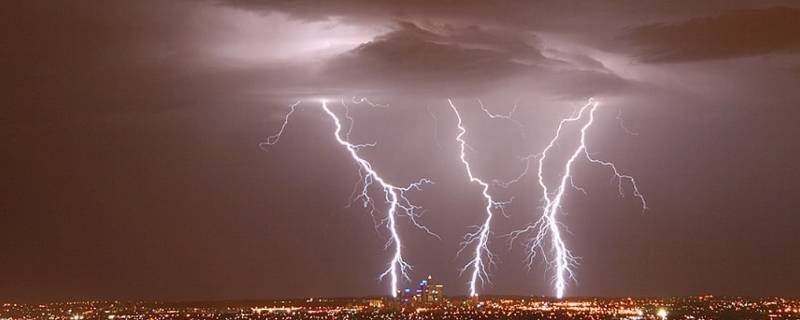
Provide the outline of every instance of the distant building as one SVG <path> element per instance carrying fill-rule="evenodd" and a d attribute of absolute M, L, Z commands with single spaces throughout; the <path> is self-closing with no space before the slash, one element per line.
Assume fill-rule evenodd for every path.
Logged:
<path fill-rule="evenodd" d="M 444 286 L 441 284 L 437 284 L 433 282 L 432 276 L 428 276 L 428 278 L 420 281 L 418 288 L 415 290 L 408 288 L 398 291 L 398 299 L 400 303 L 407 304 L 430 305 L 440 304 L 444 302 Z"/>
<path fill-rule="evenodd" d="M 444 286 L 441 284 L 436 284 L 432 282 L 432 278 L 430 275 L 427 279 L 422 281 L 420 285 L 420 290 L 421 302 L 425 304 L 438 304 L 443 302 L 443 296 Z"/>
<path fill-rule="evenodd" d="M 406 289 L 398 290 L 397 298 L 401 304 L 411 304 L 416 302 L 416 297 L 415 292 L 414 292 L 409 288 L 404 288 Z"/>

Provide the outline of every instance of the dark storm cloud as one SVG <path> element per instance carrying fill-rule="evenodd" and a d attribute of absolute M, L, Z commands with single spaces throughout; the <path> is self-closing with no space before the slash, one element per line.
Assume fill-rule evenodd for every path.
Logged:
<path fill-rule="evenodd" d="M 629 35 L 622 37 L 638 48 L 637 58 L 644 62 L 683 62 L 703 60 L 731 58 L 776 53 L 798 52 L 800 45 L 800 8 L 776 7 L 763 9 L 739 10 L 723 13 L 719 15 L 699 17 L 676 23 L 663 23 L 647 25 L 635 28 Z"/>
<path fill-rule="evenodd" d="M 394 30 L 379 36 L 331 59 L 323 62 L 319 77 L 313 80 L 317 86 L 353 90 L 368 90 L 397 93 L 413 91 L 418 96 L 476 95 L 509 85 L 512 81 L 522 79 L 531 88 L 536 87 L 552 94 L 579 97 L 601 93 L 609 94 L 632 90 L 641 84 L 619 77 L 597 60 L 580 53 L 564 52 L 548 49 L 550 56 L 545 56 L 542 51 L 543 42 L 533 33 L 499 27 L 492 28 L 469 25 L 419 23 L 400 21 L 395 24 Z M 565 87 L 571 88 L 565 93 Z"/>
<path fill-rule="evenodd" d="M 539 64 L 553 63 L 541 55 L 539 51 L 521 39 L 510 39 L 499 33 L 494 34 L 478 27 L 468 27 L 465 31 L 451 26 L 443 34 L 424 29 L 412 22 L 400 22 L 397 30 L 381 36 L 337 57 L 326 63 L 325 74 L 333 81 L 352 81 L 352 87 L 369 87 L 380 83 L 386 88 L 404 91 L 410 88 L 425 91 L 440 91 L 443 89 L 462 88 L 466 86 L 485 87 L 495 81 L 516 75 L 540 70 Z"/>
<path fill-rule="evenodd" d="M 591 2 L 570 3 L 509 1 L 451 3 L 447 1 L 327 1 L 322 3 L 311 1 L 270 1 L 232 0 L 213 3 L 265 14 L 280 12 L 302 21 L 333 21 L 361 26 L 388 25 L 392 30 L 332 59 L 322 62 L 320 72 L 302 80 L 293 75 L 303 73 L 293 71 L 285 77 L 290 82 L 305 83 L 333 94 L 356 90 L 405 92 L 414 91 L 421 95 L 431 92 L 446 96 L 466 92 L 485 93 L 497 87 L 508 87 L 510 83 L 528 82 L 528 88 L 540 93 L 579 97 L 583 94 L 615 94 L 666 86 L 654 77 L 633 78 L 622 74 L 629 67 L 617 62 L 617 68 L 610 68 L 606 57 L 596 57 L 590 48 L 601 48 L 622 57 L 644 63 L 692 58 L 711 59 L 722 55 L 735 56 L 744 53 L 726 52 L 735 44 L 725 40 L 739 32 L 723 33 L 731 25 L 754 35 L 743 51 L 758 52 L 760 43 L 778 42 L 791 47 L 793 34 L 773 41 L 772 35 L 763 35 L 791 22 L 783 15 L 770 13 L 776 11 L 796 12 L 791 7 L 769 8 L 783 2 L 774 1 L 754 3 L 745 1 L 674 3 L 619 2 L 610 4 Z M 768 21 L 765 27 L 755 24 L 751 29 L 752 21 Z M 571 45 L 571 49 L 562 48 L 563 41 Z M 719 12 L 738 12 L 719 16 Z"/>
<path fill-rule="evenodd" d="M 501 26 L 523 30 L 552 31 L 562 33 L 578 33 L 591 37 L 611 30 L 615 32 L 622 28 L 658 23 L 676 22 L 696 17 L 713 16 L 725 11 L 760 9 L 781 6 L 798 8 L 796 2 L 783 0 L 759 1 L 738 0 L 720 1 L 615 1 L 525 1 L 503 0 L 475 1 L 422 0 L 404 1 L 390 0 L 368 1 L 349 0 L 315 1 L 302 0 L 298 1 L 286 0 L 275 1 L 253 0 L 208 0 L 213 3 L 261 13 L 281 12 L 305 21 L 314 21 L 341 18 L 349 22 L 374 24 L 397 20 L 434 21 L 442 23 L 455 23 L 464 22 L 486 26 Z"/>

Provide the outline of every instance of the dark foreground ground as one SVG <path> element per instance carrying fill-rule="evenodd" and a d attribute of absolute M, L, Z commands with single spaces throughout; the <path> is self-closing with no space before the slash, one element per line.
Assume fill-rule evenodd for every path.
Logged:
<path fill-rule="evenodd" d="M 800 299 L 778 298 L 754 298 L 701 296 L 674 298 L 575 298 L 560 300 L 525 297 L 483 297 L 479 300 L 470 300 L 462 298 L 451 298 L 441 305 L 399 304 L 388 298 L 350 298 L 258 301 L 173 303 L 153 302 L 88 301 L 39 304 L 24 304 L 4 303 L 0 309 L 0 319 L 87 319 L 303 319 L 567 319 L 694 319 L 800 319 Z"/>

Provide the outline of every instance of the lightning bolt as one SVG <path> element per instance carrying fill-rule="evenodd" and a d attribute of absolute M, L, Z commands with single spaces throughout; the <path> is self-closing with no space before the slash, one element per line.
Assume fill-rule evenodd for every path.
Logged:
<path fill-rule="evenodd" d="M 481 109 L 490 119 L 502 119 L 510 121 L 514 124 L 521 133 L 524 138 L 525 132 L 524 126 L 521 122 L 514 118 L 518 108 L 518 104 L 519 103 L 515 102 L 511 111 L 506 114 L 493 113 L 486 108 L 481 99 L 477 99 Z"/>
<path fill-rule="evenodd" d="M 613 163 L 593 158 L 588 151 L 586 140 L 587 133 L 594 121 L 594 114 L 600 104 L 595 99 L 590 99 L 579 111 L 577 115 L 563 119 L 559 123 L 554 136 L 539 155 L 538 160 L 537 180 L 542 190 L 542 197 L 544 204 L 542 217 L 534 223 L 521 230 L 510 233 L 512 241 L 522 234 L 532 231 L 536 231 L 535 235 L 527 243 L 529 248 L 528 267 L 532 267 L 533 260 L 538 250 L 543 250 L 543 243 L 546 237 L 550 235 L 550 245 L 555 256 L 551 263 L 555 269 L 554 284 L 557 298 L 562 298 L 565 292 L 567 279 L 575 280 L 573 268 L 576 262 L 576 257 L 571 253 L 562 237 L 561 226 L 557 219 L 567 188 L 571 187 L 585 193 L 584 189 L 576 186 L 573 181 L 572 171 L 573 165 L 579 156 L 584 155 L 589 162 L 611 168 L 614 176 L 618 181 L 618 189 L 620 196 L 624 196 L 623 181 L 629 181 L 633 189 L 633 195 L 641 201 L 643 211 L 648 208 L 644 197 L 640 192 L 635 180 L 632 176 L 622 174 Z M 580 143 L 564 164 L 563 173 L 554 192 L 550 190 L 544 180 L 544 163 L 549 153 L 559 139 L 562 131 L 566 124 L 583 119 L 588 113 L 588 119 L 580 130 Z"/>
<path fill-rule="evenodd" d="M 572 173 L 574 164 L 579 157 L 584 156 L 591 163 L 611 169 L 613 177 L 617 179 L 620 198 L 625 196 L 624 182 L 629 182 L 633 194 L 641 203 L 643 211 L 647 209 L 646 201 L 633 177 L 622 173 L 614 163 L 594 158 L 588 150 L 586 139 L 589 128 L 593 125 L 595 112 L 600 104 L 591 98 L 575 115 L 561 119 L 553 137 L 541 153 L 524 158 L 527 162 L 524 172 L 511 181 L 497 184 L 506 188 L 527 175 L 531 160 L 538 157 L 537 179 L 542 191 L 543 211 L 541 216 L 536 222 L 509 234 L 512 244 L 519 236 L 534 231 L 534 236 L 527 241 L 528 251 L 528 267 L 532 269 L 532 262 L 540 249 L 543 253 L 545 239 L 549 236 L 551 249 L 554 256 L 552 262 L 547 260 L 547 255 L 543 254 L 545 261 L 555 268 L 554 281 L 556 296 L 562 299 L 568 279 L 575 279 L 573 269 L 577 258 L 571 253 L 562 237 L 562 226 L 557 220 L 567 188 L 572 188 L 585 193 L 584 189 L 576 185 Z M 374 170 L 372 164 L 358 154 L 359 150 L 376 144 L 354 144 L 349 141 L 353 120 L 343 99 L 342 104 L 346 110 L 345 118 L 350 122 L 349 128 L 342 137 L 343 127 L 338 116 L 329 107 L 324 99 L 320 101 L 323 110 L 335 123 L 334 137 L 339 144 L 345 148 L 359 168 L 360 179 L 351 201 L 360 199 L 364 207 L 370 207 L 374 217 L 375 202 L 369 195 L 369 188 L 376 183 L 384 193 L 384 200 L 388 207 L 386 217 L 379 224 L 386 224 L 390 237 L 385 248 L 393 247 L 394 251 L 388 266 L 379 278 L 391 277 L 390 295 L 396 296 L 400 277 L 410 280 L 408 272 L 412 267 L 403 259 L 401 238 L 397 229 L 397 218 L 404 214 L 413 225 L 433 236 L 439 237 L 415 220 L 421 215 L 419 206 L 415 205 L 404 194 L 413 190 L 420 190 L 423 184 L 434 183 L 427 179 L 421 179 L 404 187 L 400 187 L 390 184 Z M 456 106 L 448 98 L 448 103 L 458 119 L 459 134 L 455 136 L 460 148 L 460 159 L 465 168 L 470 182 L 480 185 L 486 204 L 485 208 L 486 218 L 476 231 L 466 234 L 459 253 L 472 244 L 476 244 L 472 259 L 461 269 L 462 273 L 471 268 L 470 295 L 477 296 L 477 282 L 489 282 L 488 267 L 494 264 L 494 256 L 488 247 L 493 210 L 498 209 L 502 212 L 507 202 L 495 201 L 489 192 L 489 184 L 474 175 L 470 164 L 466 157 L 466 149 L 471 148 L 464 139 L 466 129 Z M 566 125 L 586 119 L 580 130 L 579 144 L 564 163 L 558 185 L 552 191 L 544 180 L 544 164 L 554 146 L 559 140 Z M 300 101 L 292 105 L 278 132 L 259 145 L 263 147 L 275 145 L 280 139 Z M 506 116 L 493 114 L 481 104 L 482 110 L 491 118 L 501 118 L 511 120 L 514 110 Z M 364 103 L 373 107 L 386 107 L 371 102 L 363 98 L 359 100 L 352 98 L 351 102 L 355 104 Z"/>
<path fill-rule="evenodd" d="M 290 106 L 290 111 L 285 115 L 284 120 L 278 132 L 268 137 L 266 141 L 259 143 L 259 147 L 265 150 L 269 146 L 276 145 L 279 141 L 288 124 L 289 120 L 292 115 L 296 110 L 297 106 L 302 102 L 298 101 Z"/>
<path fill-rule="evenodd" d="M 352 96 L 351 101 L 351 102 L 355 104 L 360 104 L 365 103 L 370 106 L 372 107 L 381 108 L 387 108 L 390 106 L 387 104 L 381 104 L 375 103 L 369 100 L 365 97 L 357 98 Z"/>
<path fill-rule="evenodd" d="M 388 250 L 391 246 L 394 250 L 387 268 L 379 277 L 380 281 L 388 276 L 390 280 L 390 295 L 396 298 L 400 276 L 410 281 L 408 271 L 413 268 L 404 258 L 402 252 L 403 245 L 397 226 L 397 218 L 401 215 L 405 215 L 413 225 L 431 235 L 438 238 L 440 237 L 416 220 L 421 216 L 420 207 L 414 204 L 407 198 L 406 193 L 413 190 L 421 190 L 422 185 L 434 183 L 430 180 L 423 178 L 404 187 L 395 186 L 389 183 L 374 169 L 372 164 L 357 153 L 362 148 L 375 146 L 375 143 L 365 144 L 354 144 L 349 141 L 350 130 L 343 133 L 343 126 L 338 116 L 328 107 L 326 98 L 320 101 L 322 110 L 328 115 L 336 127 L 333 133 L 336 142 L 347 150 L 350 156 L 359 168 L 361 190 L 352 200 L 361 200 L 364 207 L 370 207 L 373 212 L 375 208 L 374 200 L 369 196 L 369 188 L 376 183 L 384 193 L 384 199 L 388 207 L 386 217 L 380 224 L 386 224 L 390 237 L 385 246 Z M 268 138 L 264 145 L 273 145 L 278 142 L 296 108 L 300 101 L 291 106 L 291 110 L 286 114 L 283 124 L 278 132 Z M 383 105 L 375 104 L 364 98 L 357 100 L 353 97 L 352 102 L 356 104 L 365 103 L 373 107 L 386 107 Z M 352 124 L 353 120 L 343 99 L 342 104 L 347 109 L 346 118 Z"/>
<path fill-rule="evenodd" d="M 637 136 L 639 135 L 639 133 L 632 130 L 627 127 L 624 120 L 623 115 L 622 108 L 618 108 L 618 113 L 616 119 L 618 120 L 619 124 L 619 125 L 626 133 L 630 135 Z"/>
<path fill-rule="evenodd" d="M 481 191 L 486 203 L 485 209 L 486 217 L 482 225 L 478 226 L 476 231 L 466 234 L 462 243 L 462 247 L 459 253 L 465 249 L 470 244 L 477 242 L 473 253 L 472 260 L 461 269 L 462 274 L 466 269 L 471 269 L 471 275 L 469 283 L 470 291 L 470 296 L 477 296 L 477 282 L 481 281 L 482 284 L 489 281 L 487 265 L 494 265 L 494 256 L 488 247 L 488 240 L 490 233 L 490 226 L 493 216 L 493 208 L 498 207 L 501 211 L 508 202 L 501 202 L 495 201 L 489 193 L 489 184 L 478 178 L 473 173 L 470 164 L 466 158 L 466 152 L 467 144 L 464 138 L 466 131 L 461 117 L 456 107 L 450 99 L 447 100 L 450 105 L 458 120 L 458 125 L 459 133 L 456 138 L 460 148 L 460 160 L 464 167 L 468 177 L 471 183 L 476 183 L 481 187 Z"/>

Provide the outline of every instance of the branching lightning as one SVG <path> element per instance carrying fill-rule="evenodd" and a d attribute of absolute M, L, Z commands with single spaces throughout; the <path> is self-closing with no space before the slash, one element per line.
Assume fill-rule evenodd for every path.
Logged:
<path fill-rule="evenodd" d="M 538 160 L 537 180 L 542 190 L 542 196 L 544 204 L 542 217 L 533 224 L 510 234 L 512 241 L 524 233 L 535 231 L 535 235 L 527 243 L 529 249 L 528 262 L 528 268 L 532 267 L 533 260 L 538 250 L 543 250 L 543 242 L 549 234 L 551 248 L 555 257 L 550 262 L 555 269 L 554 284 L 557 298 L 563 298 L 567 280 L 574 279 L 574 273 L 572 269 L 576 263 L 576 258 L 567 247 L 562 236 L 561 226 L 557 219 L 564 197 L 567 188 L 573 188 L 585 193 L 584 189 L 575 185 L 572 174 L 573 164 L 579 156 L 584 155 L 589 162 L 612 168 L 614 177 L 618 180 L 618 189 L 620 196 L 624 195 L 623 181 L 629 181 L 633 189 L 633 195 L 641 201 L 643 211 L 648 207 L 633 177 L 621 173 L 613 163 L 595 159 L 590 154 L 587 149 L 586 138 L 588 130 L 594 122 L 594 114 L 599 104 L 591 98 L 575 116 L 569 117 L 561 120 L 552 139 L 539 155 Z M 564 164 L 563 171 L 555 191 L 551 191 L 544 180 L 544 165 L 549 153 L 559 139 L 565 125 L 582 119 L 585 117 L 589 117 L 580 130 L 580 143 Z"/>
<path fill-rule="evenodd" d="M 267 146 L 271 146 L 278 143 L 282 135 L 285 130 L 291 116 L 296 110 L 297 106 L 302 102 L 298 101 L 290 106 L 290 111 L 285 115 L 284 120 L 278 132 L 268 137 L 266 141 L 260 143 L 259 145 L 262 149 L 266 150 Z"/>
<path fill-rule="evenodd" d="M 376 183 L 382 190 L 388 207 L 386 217 L 379 223 L 386 225 L 390 233 L 390 237 L 386 244 L 386 248 L 393 247 L 392 257 L 386 270 L 380 274 L 379 279 L 383 279 L 388 276 L 391 284 L 390 291 L 390 296 L 396 296 L 400 277 L 410 280 L 408 272 L 412 267 L 404 258 L 402 252 L 403 247 L 397 224 L 398 215 L 406 215 L 413 225 L 431 235 L 438 238 L 440 237 L 418 222 L 417 218 L 421 215 L 420 211 L 421 207 L 414 204 L 408 199 L 405 193 L 414 190 L 420 190 L 424 184 L 433 184 L 431 180 L 423 178 L 404 187 L 398 187 L 389 183 L 377 173 L 370 162 L 360 156 L 357 152 L 362 148 L 375 146 L 375 143 L 365 144 L 354 144 L 349 141 L 350 130 L 343 133 L 343 127 L 339 117 L 327 106 L 327 99 L 320 100 L 322 110 L 330 117 L 335 126 L 334 137 L 338 144 L 345 148 L 353 160 L 359 166 L 360 188 L 354 195 L 353 200 L 360 200 L 365 208 L 371 208 L 371 213 L 374 217 L 375 202 L 369 195 L 369 187 Z M 297 101 L 286 115 L 279 132 L 269 137 L 267 141 L 261 144 L 268 145 L 273 145 L 278 142 L 286 127 L 290 117 L 294 112 L 296 107 L 301 101 Z M 353 97 L 352 102 L 356 104 L 365 103 L 373 107 L 384 107 L 386 106 L 373 103 L 364 98 L 357 100 Z M 348 111 L 345 116 L 351 124 L 351 128 L 353 119 L 350 115 L 347 106 L 342 98 L 342 104 Z"/>
<path fill-rule="evenodd" d="M 622 112 L 622 108 L 618 108 L 618 113 L 616 119 L 618 120 L 619 124 L 619 125 L 626 133 L 630 135 L 637 136 L 640 134 L 630 129 L 629 129 L 625 123 Z"/>
<path fill-rule="evenodd" d="M 563 298 L 568 280 L 575 280 L 573 268 L 578 260 L 568 248 L 562 235 L 565 229 L 558 219 L 567 189 L 574 189 L 586 194 L 586 190 L 575 183 L 573 172 L 574 163 L 581 157 L 585 157 L 587 162 L 611 169 L 612 175 L 617 181 L 617 187 L 620 197 L 625 197 L 625 183 L 631 185 L 632 195 L 640 201 L 643 210 L 647 210 L 647 203 L 636 182 L 632 176 L 622 173 L 614 163 L 594 158 L 590 152 L 586 142 L 589 129 L 594 123 L 595 112 L 599 105 L 597 101 L 591 99 L 574 114 L 560 121 L 551 140 L 540 153 L 522 159 L 527 162 L 522 174 L 507 182 L 494 181 L 500 187 L 507 187 L 519 181 L 528 174 L 533 158 L 538 160 L 536 177 L 542 192 L 542 215 L 533 223 L 508 235 L 512 243 L 522 235 L 532 233 L 532 237 L 525 242 L 528 250 L 527 264 L 530 269 L 539 251 L 555 272 L 553 279 L 556 297 Z M 404 187 L 398 187 L 387 182 L 373 167 L 371 163 L 358 154 L 362 148 L 373 147 L 377 143 L 355 144 L 349 141 L 354 121 L 347 103 L 341 98 L 341 103 L 345 110 L 344 117 L 349 124 L 345 131 L 340 119 L 328 106 L 327 101 L 323 99 L 320 103 L 322 109 L 335 124 L 334 137 L 338 144 L 345 148 L 354 162 L 358 165 L 359 180 L 355 187 L 350 204 L 358 200 L 376 220 L 376 228 L 385 225 L 390 235 L 385 247 L 394 249 L 386 271 L 380 274 L 379 279 L 390 278 L 390 295 L 397 296 L 400 278 L 409 279 L 408 271 L 413 267 L 405 261 L 402 250 L 404 246 L 397 226 L 399 216 L 406 216 L 414 226 L 437 238 L 437 235 L 417 221 L 421 214 L 421 208 L 410 201 L 406 196 L 406 192 L 420 190 L 423 185 L 434 183 L 427 179 L 421 179 Z M 470 270 L 470 296 L 477 296 L 478 283 L 490 282 L 488 270 L 496 262 L 488 245 L 491 234 L 490 228 L 495 209 L 504 214 L 504 207 L 511 202 L 496 201 L 489 192 L 490 184 L 475 176 L 466 155 L 468 149 L 473 150 L 464 138 L 467 132 L 457 108 L 449 98 L 448 102 L 458 121 L 459 134 L 455 137 L 459 146 L 460 158 L 470 182 L 479 185 L 486 204 L 483 223 L 464 236 L 459 254 L 468 247 L 475 245 L 470 261 L 460 269 L 462 273 Z M 568 125 L 577 122 L 582 123 L 579 132 L 579 143 L 564 162 L 555 186 L 545 181 L 545 162 L 550 158 L 554 148 Z M 278 132 L 270 136 L 258 146 L 264 148 L 277 144 L 301 101 L 297 101 L 290 107 Z M 383 191 L 387 214 L 381 219 L 375 218 L 375 213 L 379 211 L 369 193 L 374 184 Z M 525 134 L 523 125 L 512 117 L 516 111 L 517 106 L 507 115 L 490 113 L 478 99 L 483 112 L 493 119 L 503 119 L 513 121 Z M 365 104 L 372 107 L 387 107 L 362 98 L 350 98 L 352 104 Z M 545 244 L 548 239 L 552 259 L 545 252 Z M 626 131 L 621 119 L 619 114 L 617 118 Z"/>
<path fill-rule="evenodd" d="M 510 121 L 514 124 L 521 133 L 524 138 L 525 132 L 524 125 L 513 116 L 517 113 L 518 105 L 517 103 L 514 104 L 512 110 L 506 114 L 493 113 L 486 108 L 481 99 L 477 99 L 481 109 L 489 118 L 494 119 L 502 119 Z"/>
<path fill-rule="evenodd" d="M 461 117 L 452 100 L 448 99 L 450 105 L 458 120 L 458 125 L 459 133 L 456 138 L 460 148 L 460 160 L 464 167 L 470 182 L 480 185 L 486 204 L 485 209 L 486 217 L 483 223 L 477 227 L 476 231 L 466 234 L 462 243 L 462 247 L 459 253 L 471 244 L 477 242 L 471 261 L 461 269 L 462 273 L 468 269 L 471 269 L 471 275 L 469 283 L 470 291 L 470 296 L 477 296 L 477 281 L 482 283 L 490 281 L 488 275 L 487 267 L 494 264 L 494 256 L 488 246 L 488 241 L 490 234 L 490 226 L 493 216 L 493 209 L 496 208 L 502 209 L 509 202 L 501 202 L 495 201 L 489 193 L 489 184 L 474 176 L 469 162 L 466 158 L 466 152 L 467 144 L 464 138 L 466 131 Z"/>

